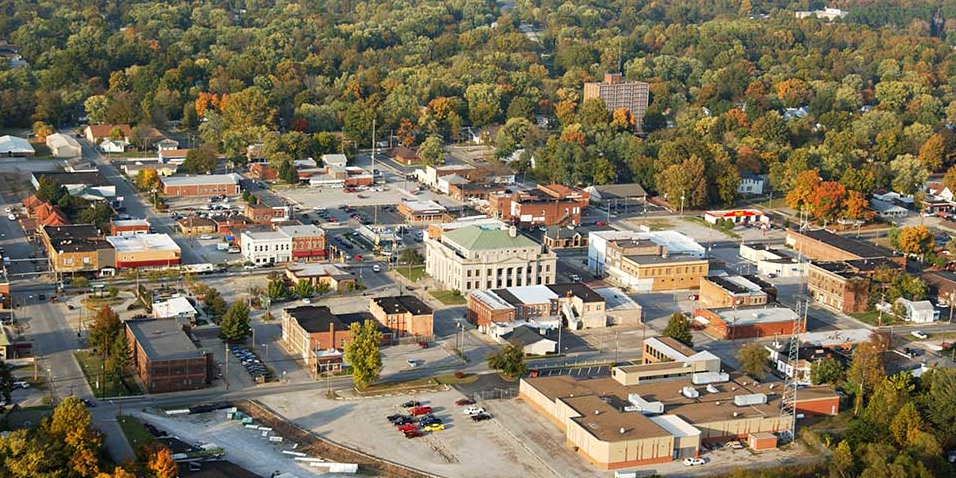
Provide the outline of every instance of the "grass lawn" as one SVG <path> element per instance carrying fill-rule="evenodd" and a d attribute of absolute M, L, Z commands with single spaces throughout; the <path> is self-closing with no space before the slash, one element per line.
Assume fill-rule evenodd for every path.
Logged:
<path fill-rule="evenodd" d="M 126 381 L 134 390 L 127 390 L 120 381 L 114 379 L 107 374 L 106 379 L 101 388 L 97 388 L 98 381 L 103 380 L 101 364 L 103 363 L 100 357 L 87 351 L 79 351 L 74 354 L 88 382 L 96 397 L 111 397 L 141 395 L 141 393 L 135 381 L 131 378 Z"/>
<path fill-rule="evenodd" d="M 435 377 L 435 380 L 440 383 L 449 385 L 458 384 L 462 384 L 471 383 L 477 380 L 480 377 L 476 374 L 472 374 L 465 374 L 460 378 L 456 377 L 454 374 Z"/>
<path fill-rule="evenodd" d="M 135 417 L 127 415 L 121 415 L 117 417 L 117 421 L 131 447 L 135 452 L 143 445 L 152 441 L 153 437 L 144 429 L 140 420 Z"/>
<path fill-rule="evenodd" d="M 394 270 L 407 279 L 412 282 L 415 282 L 425 277 L 426 276 L 425 269 L 424 265 L 413 266 L 410 268 L 406 266 L 398 265 L 393 268 Z"/>
<path fill-rule="evenodd" d="M 703 219 L 699 217 L 693 216 L 684 216 L 680 218 L 687 222 L 693 223 L 701 226 L 716 230 L 723 233 L 728 236 L 735 238 L 740 238 L 741 236 L 732 230 L 718 229 L 711 224 L 707 222 Z"/>
<path fill-rule="evenodd" d="M 466 303 L 466 299 L 457 291 L 431 291 L 428 293 L 445 305 L 462 305 Z"/>
<path fill-rule="evenodd" d="M 361 395 L 372 395 L 381 394 L 394 391 L 399 391 L 413 389 L 425 389 L 438 387 L 440 385 L 439 381 L 433 378 L 423 378 L 414 380 L 395 382 L 385 382 L 374 384 L 359 392 Z"/>
<path fill-rule="evenodd" d="M 876 310 L 859 313 L 849 314 L 851 317 L 871 325 L 878 326 L 880 325 L 880 312 Z M 892 314 L 882 313 L 882 325 L 889 325 L 897 323 Z"/>
<path fill-rule="evenodd" d="M 673 229 L 673 224 L 671 221 L 664 219 L 628 219 L 626 222 L 635 226 L 646 226 L 653 231 L 657 231 Z"/>

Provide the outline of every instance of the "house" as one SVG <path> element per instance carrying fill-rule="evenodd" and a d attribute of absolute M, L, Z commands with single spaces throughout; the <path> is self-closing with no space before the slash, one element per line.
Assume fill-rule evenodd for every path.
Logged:
<path fill-rule="evenodd" d="M 59 133 L 55 133 L 47 136 L 46 141 L 46 145 L 51 151 L 52 156 L 59 158 L 68 158 L 77 157 L 82 155 L 82 148 L 78 142 L 71 136 Z"/>
<path fill-rule="evenodd" d="M 947 201 L 952 201 L 956 200 L 956 194 L 946 186 L 939 182 L 928 182 L 927 185 L 927 191 L 929 195 L 934 196 Z"/>
<path fill-rule="evenodd" d="M 740 194 L 751 195 L 760 195 L 764 194 L 765 185 L 767 181 L 767 176 L 748 172 L 742 172 L 740 175 L 741 181 L 736 191 Z"/>
<path fill-rule="evenodd" d="M 886 219 L 893 218 L 904 218 L 908 216 L 910 211 L 907 209 L 893 203 L 874 198 L 869 201 L 871 209 L 873 209 L 879 217 Z"/>
<path fill-rule="evenodd" d="M 322 164 L 326 166 L 332 166 L 341 168 L 345 168 L 347 165 L 347 159 L 346 155 L 342 154 L 323 154 L 321 157 Z"/>
<path fill-rule="evenodd" d="M 567 228 L 558 226 L 550 226 L 546 230 L 542 239 L 542 243 L 550 249 L 586 248 L 588 239 L 587 233 L 579 230 L 568 230 Z"/>
<path fill-rule="evenodd" d="M 216 174 L 189 176 L 189 175 L 180 176 L 160 177 L 163 193 L 168 196 L 195 197 L 203 197 L 223 195 L 228 196 L 238 195 L 241 191 L 241 177 L 233 172 L 228 174 Z"/>
<path fill-rule="evenodd" d="M 397 162 L 404 165 L 410 165 L 419 163 L 421 161 L 418 155 L 417 148 L 409 148 L 402 146 L 393 148 L 390 152 L 390 156 Z"/>
<path fill-rule="evenodd" d="M 120 140 L 104 139 L 98 145 L 101 152 L 106 153 L 121 153 L 125 152 L 126 147 L 126 143 Z"/>
<path fill-rule="evenodd" d="M 0 156 L 5 157 L 33 157 L 35 154 L 35 150 L 28 140 L 10 135 L 0 136 Z"/>
<path fill-rule="evenodd" d="M 557 341 L 543 336 L 534 328 L 524 325 L 514 328 L 514 330 L 499 337 L 499 342 L 504 341 L 508 343 L 522 348 L 525 355 L 544 355 L 556 353 L 557 349 Z"/>
<path fill-rule="evenodd" d="M 132 128 L 127 124 L 119 124 L 113 125 L 107 124 L 105 125 L 88 125 L 84 130 L 84 136 L 90 143 L 97 144 L 106 139 L 115 139 L 110 137 L 115 128 L 119 132 L 119 138 L 114 138 L 128 144 Z"/>
<path fill-rule="evenodd" d="M 111 225 L 110 236 L 126 235 L 145 234 L 150 233 L 150 223 L 145 219 L 130 219 L 128 220 L 115 220 L 111 221 Z"/>
<path fill-rule="evenodd" d="M 806 11 L 795 11 L 794 13 L 796 18 L 801 19 L 811 17 L 815 17 L 829 21 L 844 17 L 850 13 L 837 8 L 826 7 L 822 10 Z"/>
<path fill-rule="evenodd" d="M 206 234 L 212 234 L 217 232 L 217 227 L 215 221 L 198 216 L 187 216 L 176 221 L 177 227 L 181 233 L 186 236 L 192 236 Z"/>
<path fill-rule="evenodd" d="M 426 254 L 426 272 L 444 289 L 457 290 L 464 294 L 473 290 L 528 285 L 553 284 L 556 273 L 556 255 L 546 250 L 539 244 L 524 236 L 517 234 L 516 228 L 512 227 L 507 230 L 477 226 L 467 226 L 442 233 L 438 239 L 425 238 Z"/>
<path fill-rule="evenodd" d="M 429 187 L 437 189 L 440 189 L 440 185 L 439 180 L 444 177 L 449 176 L 457 176 L 461 179 L 469 180 L 471 175 L 476 174 L 478 170 L 473 166 L 466 164 L 455 164 L 457 165 L 426 166 L 424 171 L 418 169 L 419 175 L 419 180 Z M 455 181 L 458 185 L 463 183 Z M 447 186 L 444 192 L 447 193 Z"/>
<path fill-rule="evenodd" d="M 158 319 L 178 319 L 188 321 L 194 320 L 198 313 L 188 299 L 180 296 L 181 297 L 173 297 L 163 301 L 154 301 L 152 304 L 152 317 Z"/>
<path fill-rule="evenodd" d="M 893 304 L 900 304 L 905 311 L 905 315 L 902 319 L 908 322 L 919 323 L 932 323 L 939 319 L 940 311 L 933 307 L 933 305 L 929 300 L 913 301 L 900 297 Z"/>
<path fill-rule="evenodd" d="M 167 234 L 146 234 L 108 236 L 104 238 L 115 249 L 115 268 L 166 267 L 180 264 L 182 252 L 180 246 Z"/>
<path fill-rule="evenodd" d="M 213 355 L 198 348 L 191 339 L 189 335 L 177 321 L 168 319 L 126 320 L 125 327 L 132 360 L 132 366 L 149 393 L 160 393 L 203 389 L 212 381 Z"/>
<path fill-rule="evenodd" d="M 340 292 L 344 292 L 353 290 L 356 283 L 355 275 L 351 272 L 330 264 L 300 263 L 289 264 L 285 270 L 286 277 L 294 284 L 304 280 L 308 281 L 313 287 L 328 287 L 329 291 Z"/>
<path fill-rule="evenodd" d="M 188 149 L 169 149 L 167 150 L 159 150 L 157 157 L 161 162 L 171 164 L 180 164 L 184 163 L 190 150 Z"/>
<path fill-rule="evenodd" d="M 427 341 L 433 334 L 433 310 L 418 298 L 412 295 L 397 295 L 399 296 L 378 297 L 370 299 L 369 310 L 372 315 L 381 325 L 390 330 L 393 337 L 397 338 L 409 336 L 423 338 Z"/>
<path fill-rule="evenodd" d="M 645 113 L 647 108 L 649 96 L 649 87 L 648 83 L 636 81 L 624 81 L 622 73 L 607 72 L 604 76 L 604 82 L 585 82 L 584 87 L 583 101 L 594 98 L 600 98 L 604 103 L 608 112 L 612 113 L 616 110 L 623 108 L 629 112 L 633 118 L 637 129 L 641 131 Z"/>
<path fill-rule="evenodd" d="M 634 183 L 628 183 L 624 184 L 593 185 L 583 189 L 590 195 L 589 199 L 591 203 L 603 207 L 607 207 L 612 205 L 629 204 L 635 204 L 645 201 L 647 196 L 647 192 L 640 184 Z"/>
<path fill-rule="evenodd" d="M 180 142 L 168 138 L 164 138 L 156 142 L 157 152 L 162 151 L 174 150 L 179 149 Z"/>

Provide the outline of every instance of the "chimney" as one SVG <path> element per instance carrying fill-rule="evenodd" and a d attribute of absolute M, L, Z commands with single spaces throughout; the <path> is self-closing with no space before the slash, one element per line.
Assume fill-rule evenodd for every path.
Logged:
<path fill-rule="evenodd" d="M 330 327 L 329 331 L 330 335 L 330 348 L 334 349 L 335 347 L 335 334 L 334 323 L 330 323 L 329 327 Z"/>
<path fill-rule="evenodd" d="M 623 78 L 621 73 L 611 72 L 606 72 L 604 78 L 604 82 L 608 84 L 618 84 L 623 83 Z"/>

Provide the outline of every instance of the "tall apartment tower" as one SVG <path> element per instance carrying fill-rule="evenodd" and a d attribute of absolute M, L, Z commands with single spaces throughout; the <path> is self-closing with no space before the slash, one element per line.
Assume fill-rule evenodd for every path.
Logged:
<path fill-rule="evenodd" d="M 609 113 L 620 108 L 626 108 L 635 119 L 638 131 L 642 129 L 643 120 L 648 104 L 648 84 L 644 82 L 633 81 L 625 82 L 621 73 L 606 73 L 603 82 L 587 82 L 584 86 L 584 100 L 599 98 L 603 100 Z"/>

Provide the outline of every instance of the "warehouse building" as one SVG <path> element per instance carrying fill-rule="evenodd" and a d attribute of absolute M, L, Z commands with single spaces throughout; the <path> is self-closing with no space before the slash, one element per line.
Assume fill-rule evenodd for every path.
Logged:
<path fill-rule="evenodd" d="M 776 288 L 757 277 L 749 276 L 706 276 L 701 279 L 700 287 L 699 300 L 704 307 L 724 307 L 762 305 L 776 300 Z"/>
<path fill-rule="evenodd" d="M 168 234 L 137 234 L 132 235 L 108 236 L 104 239 L 115 249 L 115 265 L 117 269 L 126 268 L 149 267 L 167 267 L 180 264 L 181 260 L 181 249 Z"/>
<path fill-rule="evenodd" d="M 733 340 L 746 338 L 769 337 L 777 335 L 790 336 L 793 332 L 796 314 L 793 310 L 778 304 L 741 307 L 729 307 L 708 309 L 699 308 L 694 311 L 694 320 L 702 324 L 706 333 L 719 339 L 729 339 Z M 806 332 L 804 323 L 801 330 L 796 333 Z"/>
<path fill-rule="evenodd" d="M 241 178 L 238 174 L 232 173 L 228 174 L 215 174 L 191 176 L 172 176 L 160 178 L 164 195 L 172 197 L 179 196 L 196 196 L 203 197 L 223 195 L 228 196 L 234 196 L 240 194 L 241 190 L 240 182 Z"/>

